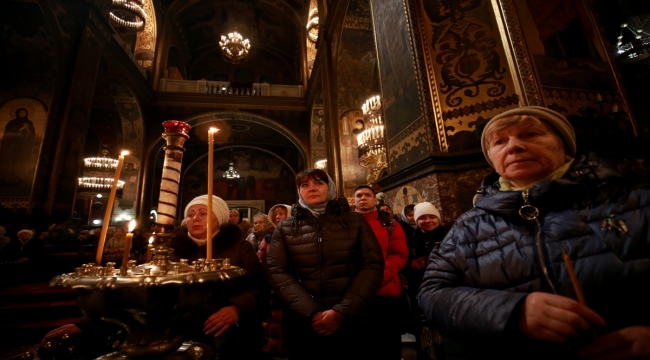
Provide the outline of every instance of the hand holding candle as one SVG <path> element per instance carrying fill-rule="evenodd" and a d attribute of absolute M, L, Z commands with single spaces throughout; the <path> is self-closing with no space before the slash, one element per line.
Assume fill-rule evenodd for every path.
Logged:
<path fill-rule="evenodd" d="M 130 252 L 132 244 L 133 231 L 136 225 L 136 224 L 135 220 L 131 220 L 130 224 L 129 225 L 128 232 L 126 235 L 125 241 L 123 258 L 121 267 L 124 268 L 126 267 L 130 256 Z"/>
<path fill-rule="evenodd" d="M 130 152 L 126 151 L 122 151 L 122 152 L 118 159 L 118 164 L 116 168 L 111 190 L 107 202 L 106 209 L 102 226 L 100 237 L 98 243 L 97 251 L 96 256 L 96 264 L 101 266 L 101 261 L 105 244 L 107 231 L 112 213 L 114 201 L 116 194 L 117 189 L 121 171 L 123 166 L 124 158 Z"/>
<path fill-rule="evenodd" d="M 218 131 L 218 129 L 211 127 L 208 132 L 208 143 L 209 147 L 208 152 L 208 173 L 207 196 L 208 194 L 207 208 L 208 216 L 207 214 L 206 238 L 207 242 L 206 243 L 207 246 L 206 253 L 207 251 L 206 260 L 212 260 L 212 236 L 213 232 L 212 225 L 212 220 L 211 220 L 213 212 L 212 206 L 213 186 L 213 161 L 214 133 Z"/>

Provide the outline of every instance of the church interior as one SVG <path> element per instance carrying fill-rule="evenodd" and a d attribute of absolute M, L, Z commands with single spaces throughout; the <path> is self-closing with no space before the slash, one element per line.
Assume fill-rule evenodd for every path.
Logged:
<path fill-rule="evenodd" d="M 38 234 L 60 228 L 59 233 L 112 226 L 124 227 L 133 219 L 142 232 L 157 221 L 165 160 L 164 121 L 179 120 L 191 126 L 183 151 L 178 188 L 178 226 L 186 204 L 196 196 L 206 194 L 211 180 L 214 193 L 249 219 L 275 205 L 298 203 L 294 175 L 308 168 L 323 168 L 336 183 L 338 195 L 351 200 L 355 187 L 368 183 L 377 190 L 380 203 L 389 204 L 396 215 L 408 204 L 429 201 L 440 210 L 443 224 L 450 225 L 469 208 L 483 177 L 492 171 L 480 148 L 482 127 L 495 115 L 523 105 L 545 106 L 565 115 L 576 129 L 579 152 L 594 152 L 615 165 L 624 175 L 650 178 L 650 90 L 650 2 L 629 0 L 384 0 L 5 0 L 0 4 L 1 66 L 6 70 L 0 78 L 0 224 L 11 238 L 24 228 Z M 51 250 L 38 264 L 6 262 L 0 264 L 0 318 L 13 320 L 0 322 L 3 351 L 15 352 L 37 342 L 48 331 L 78 316 L 73 296 L 64 291 L 46 291 L 49 278 L 72 270 L 83 257 L 94 258 L 93 251 Z M 38 309 L 58 302 L 57 317 Z"/>

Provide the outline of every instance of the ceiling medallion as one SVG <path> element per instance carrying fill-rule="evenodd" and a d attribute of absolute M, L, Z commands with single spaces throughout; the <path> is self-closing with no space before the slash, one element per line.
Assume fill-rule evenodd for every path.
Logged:
<path fill-rule="evenodd" d="M 250 48 L 250 43 L 248 39 L 244 39 L 241 34 L 237 33 L 237 27 L 235 30 L 226 36 L 222 34 L 219 44 L 222 50 L 223 56 L 225 60 L 233 64 L 237 64 L 243 61 L 247 56 L 249 52 Z"/>
<path fill-rule="evenodd" d="M 137 32 L 143 30 L 145 26 L 147 15 L 143 8 L 144 4 L 144 0 L 113 0 L 109 14 L 109 18 L 111 23 L 119 28 L 128 32 Z"/>

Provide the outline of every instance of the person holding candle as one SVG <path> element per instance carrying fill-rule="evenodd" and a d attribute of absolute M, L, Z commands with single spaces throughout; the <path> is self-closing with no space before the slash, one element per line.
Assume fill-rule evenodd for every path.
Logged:
<path fill-rule="evenodd" d="M 481 140 L 483 152 L 496 171 L 486 177 L 475 198 L 475 207 L 460 217 L 437 249 L 431 252 L 418 295 L 419 303 L 427 317 L 444 336 L 457 342 L 453 356 L 464 358 L 535 359 L 613 359 L 650 358 L 650 294 L 646 289 L 650 283 L 650 186 L 646 183 L 623 177 L 594 155 L 576 155 L 575 132 L 566 118 L 558 112 L 543 107 L 527 106 L 506 111 L 494 117 L 486 124 Z M 581 289 L 585 301 L 580 301 L 576 289 Z M 450 357 L 452 348 L 444 347 Z"/>
<path fill-rule="evenodd" d="M 208 195 L 201 195 L 190 201 L 184 211 L 185 225 L 175 229 L 175 237 L 171 244 L 174 251 L 170 256 L 170 260 L 188 259 L 190 263 L 195 260 L 206 257 L 207 239 L 207 222 L 211 220 L 213 232 L 211 237 L 213 258 L 229 258 L 231 265 L 240 267 L 246 270 L 246 279 L 242 279 L 236 283 L 233 296 L 220 303 L 210 303 L 188 316 L 187 333 L 192 340 L 210 343 L 219 359 L 255 359 L 260 356 L 264 338 L 262 322 L 270 313 L 269 297 L 270 291 L 266 276 L 251 244 L 244 239 L 241 229 L 237 225 L 229 223 L 229 210 L 227 204 L 219 197 L 212 195 L 212 214 L 207 213 Z"/>
<path fill-rule="evenodd" d="M 370 226 L 361 214 L 351 212 L 346 198 L 336 198 L 336 187 L 333 181 L 322 169 L 308 169 L 296 175 L 296 182 L 300 203 L 292 208 L 292 217 L 280 222 L 273 234 L 267 258 L 268 271 L 274 292 L 287 308 L 283 313 L 283 337 L 287 345 L 290 359 L 362 359 L 368 345 L 357 335 L 366 329 L 367 323 L 364 315 L 381 286 L 384 274 L 384 260 L 382 250 Z"/>

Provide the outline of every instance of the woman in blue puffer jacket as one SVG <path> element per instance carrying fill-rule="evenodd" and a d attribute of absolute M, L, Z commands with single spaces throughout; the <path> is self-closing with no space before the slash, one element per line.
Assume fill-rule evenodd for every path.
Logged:
<path fill-rule="evenodd" d="M 453 356 L 469 358 L 563 359 L 582 358 L 605 359 L 650 358 L 650 186 L 627 179 L 616 173 L 594 156 L 576 156 L 575 133 L 567 119 L 556 111 L 532 106 L 509 110 L 491 119 L 486 126 L 482 138 L 483 151 L 496 172 L 486 178 L 475 199 L 475 208 L 460 217 L 443 241 L 439 249 L 432 252 L 417 298 L 425 314 L 443 334 L 462 346 Z M 572 282 L 568 262 L 572 263 L 578 282 Z M 581 288 L 585 302 L 578 301 L 577 292 Z"/>

